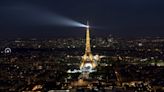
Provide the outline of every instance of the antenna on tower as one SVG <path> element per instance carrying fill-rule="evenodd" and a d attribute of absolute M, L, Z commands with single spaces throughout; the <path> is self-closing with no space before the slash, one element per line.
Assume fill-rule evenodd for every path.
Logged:
<path fill-rule="evenodd" d="M 89 21 L 87 21 L 87 23 L 86 27 L 89 28 Z"/>

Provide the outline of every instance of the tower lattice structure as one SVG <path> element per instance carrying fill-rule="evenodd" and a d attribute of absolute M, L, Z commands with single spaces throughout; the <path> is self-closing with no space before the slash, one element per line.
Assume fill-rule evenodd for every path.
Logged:
<path fill-rule="evenodd" d="M 84 68 L 86 63 L 90 63 L 92 66 L 93 69 L 94 67 L 95 69 L 96 65 L 94 62 L 93 56 L 91 52 L 90 38 L 90 32 L 89 27 L 89 23 L 87 23 L 86 34 L 86 42 L 85 53 L 82 58 L 82 62 L 80 66 L 80 69 Z"/>

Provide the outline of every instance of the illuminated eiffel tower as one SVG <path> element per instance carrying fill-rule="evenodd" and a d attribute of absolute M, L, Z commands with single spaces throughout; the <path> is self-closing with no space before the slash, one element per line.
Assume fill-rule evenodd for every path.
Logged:
<path fill-rule="evenodd" d="M 80 70 L 81 69 L 85 68 L 87 64 L 90 64 L 92 69 L 96 67 L 96 64 L 94 62 L 93 56 L 91 52 L 90 39 L 90 33 L 89 28 L 89 24 L 87 21 L 86 34 L 86 42 L 85 53 L 82 58 L 82 62 L 80 66 Z"/>

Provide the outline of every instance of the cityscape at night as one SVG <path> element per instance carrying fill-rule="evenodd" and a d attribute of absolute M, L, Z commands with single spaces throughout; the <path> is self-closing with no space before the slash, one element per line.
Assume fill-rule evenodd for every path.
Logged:
<path fill-rule="evenodd" d="M 13 0 L 1 0 L 0 3 L 0 92 L 164 92 L 164 26 L 164 11 L 163 13 L 164 5 L 164 1 L 156 0 L 149 1 L 143 0 L 125 0 L 127 1 L 119 0 L 106 0 L 102 1 L 98 0 L 89 0 L 91 1 L 83 0 L 70 0 L 66 1 L 62 0 Z"/>
<path fill-rule="evenodd" d="M 115 38 L 111 36 L 106 37 L 100 37 L 91 39 L 91 44 L 92 52 L 96 58 L 100 59 L 96 68 L 94 72 L 90 73 L 89 78 L 85 81 L 89 82 L 85 85 L 79 86 L 74 82 L 78 81 L 79 77 L 82 74 L 79 72 L 68 72 L 71 71 L 78 70 L 82 60 L 81 56 L 83 56 L 85 49 L 85 38 L 59 38 L 46 40 L 28 39 L 2 40 L 0 44 L 1 48 L 0 60 L 1 72 L 1 91 L 22 91 L 26 92 L 34 90 L 43 91 L 58 90 L 70 90 L 70 92 L 86 92 L 81 88 L 95 92 L 110 92 L 115 91 L 122 92 L 133 92 L 136 90 L 140 92 L 159 92 L 163 91 L 164 79 L 164 54 L 163 56 L 164 48 L 163 46 L 164 42 L 164 38 L 149 38 L 127 39 Z M 53 91 L 51 92 L 57 92 Z"/>

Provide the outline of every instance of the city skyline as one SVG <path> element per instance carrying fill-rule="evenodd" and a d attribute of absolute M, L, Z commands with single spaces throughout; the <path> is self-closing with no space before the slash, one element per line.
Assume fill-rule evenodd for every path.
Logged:
<path fill-rule="evenodd" d="M 144 0 L 77 0 L 5 0 L 0 0 L 0 92 L 79 92 L 164 92 L 164 30 L 164 11 L 163 13 L 164 5 L 164 1 L 156 0 L 148 1 Z"/>

